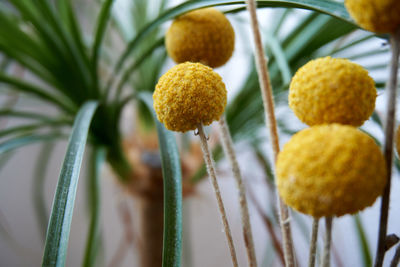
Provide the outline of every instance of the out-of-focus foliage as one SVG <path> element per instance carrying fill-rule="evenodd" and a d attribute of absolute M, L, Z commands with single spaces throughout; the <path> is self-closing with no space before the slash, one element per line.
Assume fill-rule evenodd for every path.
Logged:
<path fill-rule="evenodd" d="M 7 127 L 0 123 L 0 166 L 10 158 L 14 150 L 38 142 L 56 142 L 69 136 L 69 126 L 79 119 L 78 111 L 83 109 L 88 101 L 96 101 L 98 106 L 92 120 L 86 119 L 89 124 L 88 143 L 94 150 L 92 163 L 93 195 L 90 207 L 92 218 L 85 259 L 86 266 L 94 265 L 97 249 L 93 246 L 99 231 L 97 223 L 99 198 L 95 189 L 97 166 L 107 160 L 123 184 L 130 178 L 133 167 L 127 162 L 122 146 L 122 135 L 120 127 L 123 108 L 143 92 L 152 92 L 167 58 L 164 46 L 164 31 L 163 24 L 188 11 L 204 7 L 221 6 L 232 22 L 240 24 L 245 10 L 245 1 L 212 0 L 188 1 L 176 6 L 167 0 L 137 1 L 90 1 L 96 14 L 89 25 L 83 25 L 79 8 L 80 0 L 5 0 L 0 2 L 0 97 L 7 100 L 0 110 L 0 119 L 17 118 L 22 121 L 19 125 Z M 358 31 L 350 19 L 342 3 L 328 0 L 260 0 L 257 8 L 275 8 L 273 22 L 270 27 L 262 28 L 269 62 L 270 76 L 277 108 L 286 107 L 288 85 L 294 72 L 309 59 L 325 55 L 339 56 L 376 37 L 370 34 Z M 254 62 L 251 58 L 250 68 L 241 88 L 229 102 L 226 112 L 228 123 L 234 140 L 247 142 L 264 161 L 267 171 L 272 174 L 268 157 L 258 149 L 264 141 L 260 133 L 264 128 L 264 115 Z M 178 169 L 180 165 L 179 156 L 168 157 L 176 145 L 170 133 L 157 124 L 162 156 L 165 184 L 166 225 L 175 225 L 175 232 L 165 232 L 165 266 L 179 266 L 181 218 L 180 175 Z M 142 126 L 153 131 L 154 122 L 149 106 L 140 101 L 135 105 Z M 69 224 L 55 218 L 49 231 L 68 241 Z M 350 59 L 358 60 L 387 53 L 387 48 L 377 49 L 372 47 L 359 53 L 352 53 Z M 53 112 L 41 112 L 23 109 L 15 104 L 14 98 L 45 106 Z M 299 129 L 289 124 L 284 117 L 278 117 L 280 133 L 290 135 Z M 73 162 L 70 167 L 79 169 L 81 152 L 66 154 L 66 162 Z M 363 236 L 362 224 L 357 220 L 357 228 L 362 240 L 365 262 L 369 262 L 368 245 Z M 67 243 L 63 243 L 58 250 L 45 254 L 44 261 L 50 265 L 56 264 L 49 255 L 62 255 Z M 70 186 L 62 181 L 77 177 L 67 172 L 60 178 L 60 190 L 67 190 Z M 75 139 L 73 128 L 69 146 L 85 146 L 86 138 Z M 281 34 L 282 27 L 293 17 L 297 22 L 288 28 L 285 35 Z M 43 210 L 39 194 L 34 194 L 37 210 Z M 377 63 L 367 67 L 375 71 L 385 69 L 384 65 Z M 199 181 L 204 175 L 205 171 L 202 167 L 192 181 Z M 379 117 L 376 113 L 372 120 L 381 129 Z M 214 152 L 217 160 L 223 156 L 219 147 Z M 376 80 L 378 89 L 384 87 L 384 80 Z M 44 148 L 43 159 L 50 157 Z M 308 12 L 298 12 L 297 8 L 311 10 Z M 39 180 L 38 186 L 45 183 Z M 40 192 L 40 186 L 34 192 Z M 58 214 L 53 212 L 52 217 Z"/>

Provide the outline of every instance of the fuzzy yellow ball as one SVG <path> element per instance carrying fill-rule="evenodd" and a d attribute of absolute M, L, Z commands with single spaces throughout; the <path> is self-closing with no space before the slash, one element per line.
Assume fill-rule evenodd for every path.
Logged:
<path fill-rule="evenodd" d="M 159 121 L 163 123 L 168 130 L 183 132 L 196 129 L 199 124 L 209 125 L 214 121 L 219 119 L 223 113 L 227 102 L 227 91 L 221 77 L 209 67 L 199 63 L 193 63 L 187 62 L 174 66 L 160 78 L 157 84 L 153 95 L 154 107 Z"/>
<path fill-rule="evenodd" d="M 378 33 L 394 33 L 398 30 L 400 30 L 400 0 L 346 0 L 345 5 L 351 16 L 355 20 L 358 25 L 367 30 Z"/>
<path fill-rule="evenodd" d="M 373 204 L 377 197 L 382 194 L 386 181 L 386 167 L 383 155 L 379 147 L 371 137 L 351 126 L 336 124 L 328 124 L 315 126 L 304 130 L 294 135 L 279 154 L 276 165 L 277 181 L 277 186 L 281 197 L 288 205 L 299 211 L 316 217 L 331 216 L 340 216 L 346 214 L 352 214 Z"/>
<path fill-rule="evenodd" d="M 224 65 L 229 59 L 233 53 L 235 37 L 234 31 L 230 23 L 223 13 L 213 8 L 207 8 L 196 10 L 183 15 L 174 20 L 166 34 L 165 41 L 167 51 L 169 55 L 175 62 L 180 63 L 188 61 L 195 62 L 199 62 L 214 68 Z"/>
<path fill-rule="evenodd" d="M 355 126 L 360 126 L 371 116 L 374 110 L 377 93 L 373 79 L 369 76 L 367 71 L 359 65 L 351 62 L 346 59 L 338 59 L 329 57 L 325 57 L 310 61 L 298 70 L 292 80 L 290 85 L 289 96 L 289 105 L 299 119 L 310 126 L 328 123 L 334 123 L 347 124 Z"/>

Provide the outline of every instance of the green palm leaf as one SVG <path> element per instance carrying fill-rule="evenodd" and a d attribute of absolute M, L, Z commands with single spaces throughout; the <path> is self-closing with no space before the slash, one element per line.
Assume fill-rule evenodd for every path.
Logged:
<path fill-rule="evenodd" d="M 90 124 L 97 106 L 96 102 L 91 101 L 86 103 L 81 109 L 76 118 L 70 139 L 63 165 L 61 171 L 53 204 L 49 226 L 47 232 L 45 248 L 43 259 L 43 266 L 64 266 L 67 250 L 71 223 L 79 175 L 87 138 Z"/>
<path fill-rule="evenodd" d="M 125 50 L 117 62 L 115 72 L 119 71 L 132 52 L 141 41 L 156 28 L 166 21 L 167 21 L 186 12 L 196 9 L 213 6 L 232 5 L 244 5 L 245 1 L 214 0 L 213 0 L 203 0 L 199 1 L 189 1 L 167 10 L 156 19 L 148 24 L 138 33 L 134 39 L 130 41 Z M 312 10 L 332 16 L 349 23 L 353 23 L 352 22 L 343 4 L 334 1 L 324 0 L 258 0 L 258 7 L 291 7 Z"/>
<path fill-rule="evenodd" d="M 40 142 L 47 142 L 66 137 L 62 134 L 58 133 L 50 133 L 48 134 L 37 134 L 33 135 L 29 134 L 30 135 L 24 135 L 12 138 L 0 143 L 0 154 L 15 150 L 15 149 L 28 145 Z"/>
<path fill-rule="evenodd" d="M 49 218 L 46 206 L 46 203 L 44 195 L 45 190 L 45 181 L 47 168 L 50 166 L 49 163 L 53 151 L 55 147 L 55 143 L 49 142 L 48 143 L 44 143 L 41 149 L 37 158 L 37 162 L 35 167 L 34 174 L 32 190 L 33 201 L 35 212 L 37 219 L 41 236 L 43 242 L 44 244 L 46 234 L 48 219 Z"/>
<path fill-rule="evenodd" d="M 140 98 L 147 106 L 151 110 L 157 125 L 157 130 L 162 162 L 162 168 L 164 183 L 164 232 L 163 255 L 163 267 L 179 267 L 181 258 L 182 226 L 182 181 L 180 161 L 178 150 L 174 134 L 166 129 L 158 120 L 154 112 L 152 102 L 152 97 L 150 93 L 141 93 Z"/>
<path fill-rule="evenodd" d="M 84 256 L 83 266 L 87 267 L 96 265 L 96 261 L 97 253 L 99 248 L 100 236 L 100 170 L 103 163 L 105 162 L 106 150 L 103 148 L 94 147 L 91 158 L 90 167 L 90 173 L 88 187 L 89 185 L 89 201 L 91 214 L 90 223 L 86 247 L 85 258 Z"/>

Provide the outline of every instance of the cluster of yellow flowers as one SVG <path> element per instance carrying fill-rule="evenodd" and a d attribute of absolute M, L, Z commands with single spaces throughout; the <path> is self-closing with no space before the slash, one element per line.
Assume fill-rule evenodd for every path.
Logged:
<path fill-rule="evenodd" d="M 386 167 L 382 153 L 373 139 L 356 128 L 364 123 L 374 111 L 377 94 L 374 82 L 365 69 L 349 60 L 326 57 L 310 61 L 297 71 L 290 84 L 289 105 L 299 119 L 311 127 L 294 135 L 279 154 L 276 165 L 277 186 L 282 199 L 290 206 L 299 211 L 316 217 L 352 214 L 373 204 L 377 197 L 382 194 L 386 181 Z M 183 132 L 195 129 L 201 123 L 207 125 L 220 117 L 224 111 L 227 93 L 221 77 L 210 68 L 224 65 L 233 53 L 235 36 L 231 25 L 222 13 L 212 8 L 207 8 L 188 13 L 178 18 L 173 22 L 166 35 L 166 47 L 169 55 L 178 64 L 160 78 L 153 96 L 155 109 L 159 120 L 170 130 Z M 400 0 L 346 0 L 345 4 L 351 15 L 362 28 L 379 33 L 393 33 L 400 27 Z"/>
<path fill-rule="evenodd" d="M 376 91 L 373 80 L 362 67 L 345 59 L 335 59 L 328 57 L 311 61 L 298 70 L 291 82 L 289 96 L 289 105 L 299 119 L 311 127 L 296 134 L 284 147 L 278 157 L 276 166 L 277 178 L 277 186 L 281 196 L 287 204 L 299 211 L 316 217 L 329 216 L 340 216 L 346 214 L 352 214 L 373 204 L 376 198 L 382 194 L 387 181 L 386 176 L 387 172 L 383 154 L 372 138 L 354 127 L 362 125 L 371 115 L 375 107 Z M 400 0 L 346 0 L 345 4 L 350 14 L 361 27 L 379 33 L 394 33 L 400 28 Z"/>
<path fill-rule="evenodd" d="M 375 107 L 376 91 L 373 80 L 362 67 L 345 59 L 336 59 L 327 57 L 311 61 L 298 70 L 291 82 L 289 94 L 289 105 L 299 119 L 312 127 L 299 132 L 287 143 L 279 154 L 276 166 L 277 178 L 277 186 L 281 196 L 287 204 L 299 211 L 316 217 L 329 216 L 339 216 L 350 213 L 354 213 L 373 204 L 375 200 L 383 191 L 386 181 L 386 168 L 383 155 L 373 139 L 353 126 L 359 126 L 370 117 Z"/>
<path fill-rule="evenodd" d="M 208 125 L 220 118 L 224 111 L 227 101 L 227 91 L 221 77 L 211 67 L 218 67 L 226 63 L 233 54 L 235 35 L 229 20 L 219 11 L 213 8 L 206 8 L 190 12 L 177 18 L 170 27 L 166 35 L 166 46 L 168 54 L 175 62 L 180 64 L 172 68 L 160 78 L 153 95 L 154 107 L 158 118 L 168 130 L 183 132 L 196 129 L 201 124 Z"/>

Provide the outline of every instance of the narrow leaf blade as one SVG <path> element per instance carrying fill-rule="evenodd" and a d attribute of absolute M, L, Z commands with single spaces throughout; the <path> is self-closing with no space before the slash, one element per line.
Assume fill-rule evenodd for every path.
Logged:
<path fill-rule="evenodd" d="M 45 193 L 45 183 L 46 175 L 52 153 L 56 145 L 52 142 L 44 143 L 37 157 L 37 162 L 35 167 L 33 180 L 32 191 L 32 200 L 34 207 L 35 213 L 39 228 L 41 240 L 44 244 L 45 239 L 48 221 L 48 212 L 46 208 Z"/>
<path fill-rule="evenodd" d="M 203 0 L 199 1 L 189 1 L 167 10 L 156 19 L 144 27 L 128 45 L 126 49 L 119 59 L 115 68 L 115 72 L 119 71 L 129 56 L 142 39 L 146 37 L 149 33 L 166 21 L 171 19 L 184 13 L 195 9 L 213 6 L 232 5 L 244 5 L 246 1 L 218 0 Z M 257 0 L 258 7 L 288 7 L 306 9 L 315 11 L 329 15 L 350 23 L 353 23 L 343 4 L 334 1 L 326 0 Z"/>
<path fill-rule="evenodd" d="M 60 138 L 64 138 L 64 134 L 54 133 L 49 133 L 51 134 L 33 135 L 24 135 L 11 138 L 1 143 L 0 144 L 0 154 L 6 153 L 7 152 L 12 151 L 23 146 L 24 146 L 39 142 L 46 142 L 54 140 Z"/>
<path fill-rule="evenodd" d="M 182 264 L 180 263 L 182 246 L 181 247 L 182 239 L 182 183 L 180 160 L 177 146 L 175 138 L 172 132 L 168 131 L 158 120 L 153 110 L 151 93 L 143 93 L 139 95 L 141 99 L 153 113 L 154 120 L 156 121 L 162 162 L 162 166 L 164 186 L 164 231 L 163 254 L 163 267 L 178 267 Z"/>
<path fill-rule="evenodd" d="M 95 39 L 92 50 L 92 63 L 94 67 L 97 67 L 98 56 L 99 56 L 101 44 L 104 36 L 107 24 L 108 21 L 110 16 L 112 5 L 114 1 L 112 0 L 107 0 L 103 3 L 98 20 L 96 24 L 96 30 Z"/>
<path fill-rule="evenodd" d="M 361 218 L 357 213 L 357 215 L 353 217 L 360 245 L 360 249 L 364 266 L 368 267 L 372 266 L 372 258 L 368 241 L 362 222 Z"/>
<path fill-rule="evenodd" d="M 66 257 L 71 223 L 79 175 L 90 124 L 97 106 L 97 102 L 89 101 L 81 108 L 75 120 L 64 161 L 59 178 L 56 191 L 46 238 L 45 248 L 42 265 L 45 266 L 64 266 Z"/>
<path fill-rule="evenodd" d="M 91 214 L 90 224 L 88 236 L 86 246 L 86 250 L 83 265 L 84 267 L 96 266 L 96 259 L 98 252 L 100 237 L 100 175 L 100 169 L 105 160 L 106 155 L 106 151 L 104 147 L 94 147 L 94 149 L 91 160 L 90 166 L 89 195 L 90 210 Z"/>

